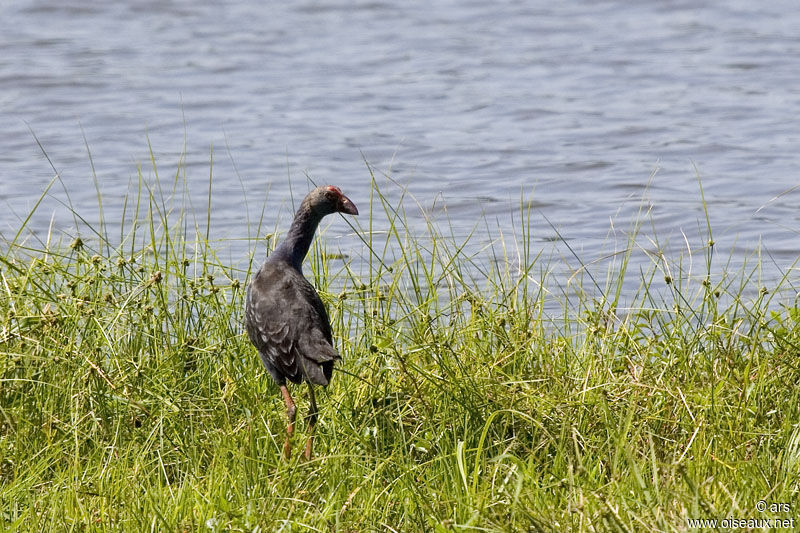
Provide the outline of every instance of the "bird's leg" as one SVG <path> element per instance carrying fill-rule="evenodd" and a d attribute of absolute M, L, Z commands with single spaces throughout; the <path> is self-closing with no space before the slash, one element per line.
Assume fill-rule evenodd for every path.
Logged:
<path fill-rule="evenodd" d="M 314 430 L 317 420 L 317 406 L 314 391 L 311 383 L 308 383 L 310 407 L 309 405 L 308 426 L 308 431 L 309 435 L 306 442 L 305 451 L 305 460 L 311 460 L 313 456 L 313 442 Z"/>
<path fill-rule="evenodd" d="M 287 460 L 291 457 L 291 447 L 290 440 L 294 431 L 294 425 L 296 413 L 296 407 L 292 398 L 286 385 L 281 385 L 280 388 L 282 394 L 286 405 L 288 422 L 286 439 L 284 445 L 284 454 Z"/>

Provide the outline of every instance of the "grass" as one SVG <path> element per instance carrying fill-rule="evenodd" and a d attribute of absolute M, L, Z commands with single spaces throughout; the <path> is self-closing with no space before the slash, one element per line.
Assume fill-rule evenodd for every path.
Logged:
<path fill-rule="evenodd" d="M 140 181 L 126 201 L 119 239 L 109 238 L 109 221 L 89 227 L 73 212 L 84 237 L 26 235 L 26 219 L 15 237 L 6 239 L 0 256 L 0 527 L 7 530 L 61 531 L 686 531 L 692 518 L 798 518 L 800 469 L 800 308 L 779 304 L 772 292 L 753 287 L 756 268 L 733 274 L 712 271 L 712 231 L 696 256 L 707 268 L 698 278 L 657 253 L 632 294 L 622 288 L 643 217 L 632 224 L 630 242 L 615 259 L 601 284 L 585 269 L 567 284 L 547 283 L 553 270 L 532 245 L 529 207 L 523 204 L 516 218 L 519 240 L 497 239 L 475 251 L 470 236 L 459 239 L 446 226 L 431 222 L 425 235 L 411 233 L 404 201 L 391 202 L 373 179 L 368 208 L 357 233 L 362 241 L 342 255 L 327 252 L 324 235 L 317 240 L 305 268 L 327 303 L 343 362 L 330 387 L 318 396 L 322 409 L 314 461 L 281 458 L 285 408 L 241 327 L 245 282 L 275 238 L 252 243 L 253 252 L 242 268 L 222 262 L 186 200 L 185 179 L 178 170 L 172 183 Z M 301 414 L 306 408 L 304 389 L 295 388 Z M 758 501 L 789 506 L 756 511 Z M 299 424 L 294 451 L 302 446 L 304 424 Z M 262 236 L 261 221 L 250 224 Z M 563 312 L 547 311 L 556 302 Z"/>

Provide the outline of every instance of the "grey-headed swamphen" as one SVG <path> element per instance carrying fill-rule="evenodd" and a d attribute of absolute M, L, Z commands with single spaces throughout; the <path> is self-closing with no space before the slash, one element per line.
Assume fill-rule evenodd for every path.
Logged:
<path fill-rule="evenodd" d="M 293 383 L 307 382 L 309 387 L 309 434 L 305 448 L 306 460 L 312 457 L 314 427 L 317 420 L 317 407 L 312 385 L 327 386 L 332 376 L 334 362 L 341 357 L 333 345 L 330 322 L 324 305 L 315 289 L 302 274 L 301 266 L 313 239 L 317 226 L 323 217 L 336 212 L 357 215 L 359 210 L 336 186 L 315 187 L 302 201 L 284 241 L 275 248 L 255 275 L 248 286 L 246 298 L 245 325 L 250 339 L 257 349 L 264 366 L 280 388 L 286 406 L 288 423 L 284 452 L 287 459 L 291 454 L 291 439 L 294 429 L 296 406 L 286 385 L 287 380 Z"/>

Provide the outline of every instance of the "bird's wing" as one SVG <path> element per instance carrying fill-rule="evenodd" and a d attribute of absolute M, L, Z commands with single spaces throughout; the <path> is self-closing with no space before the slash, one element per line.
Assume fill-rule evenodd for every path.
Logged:
<path fill-rule="evenodd" d="M 305 375 L 313 382 L 320 382 L 319 376 L 324 375 L 318 365 L 334 361 L 340 357 L 331 342 L 331 329 L 324 305 L 313 287 L 302 275 L 287 265 L 271 264 L 267 262 L 256 275 L 248 290 L 246 318 L 248 333 L 253 343 L 280 375 L 297 383 Z"/>

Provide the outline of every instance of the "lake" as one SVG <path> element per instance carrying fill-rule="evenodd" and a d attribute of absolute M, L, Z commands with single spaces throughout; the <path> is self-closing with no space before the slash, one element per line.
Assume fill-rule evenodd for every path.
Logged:
<path fill-rule="evenodd" d="M 147 184 L 155 179 L 149 146 L 164 184 L 185 176 L 193 208 L 205 225 L 206 197 L 213 154 L 212 234 L 237 262 L 254 244 L 251 233 L 266 198 L 265 231 L 287 227 L 292 207 L 313 182 L 338 184 L 360 207 L 369 202 L 369 163 L 386 194 L 395 200 L 407 189 L 409 226 L 422 234 L 431 216 L 461 240 L 473 231 L 474 254 L 500 235 L 519 238 L 520 203 L 531 202 L 532 244 L 569 276 L 582 263 L 603 280 L 610 256 L 625 249 L 634 220 L 642 222 L 629 270 L 650 269 L 659 249 L 677 261 L 693 257 L 695 273 L 701 274 L 708 216 L 713 234 L 717 270 L 732 272 L 761 258 L 764 269 L 753 282 L 770 286 L 787 270 L 795 283 L 800 281 L 792 267 L 800 252 L 800 138 L 800 11 L 794 1 L 700 3 L 687 1 L 457 2 L 306 1 L 280 2 L 141 1 L 111 2 L 20 0 L 0 4 L 0 235 L 11 239 L 54 175 L 48 157 L 61 176 L 28 225 L 40 236 L 51 226 L 75 234 L 70 205 L 93 225 L 99 213 L 94 173 L 111 227 L 122 218 L 125 192 L 138 189 L 139 171 Z M 359 245 L 339 218 L 328 227 L 329 245 L 351 254 Z"/>

